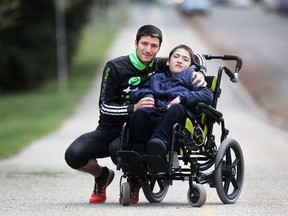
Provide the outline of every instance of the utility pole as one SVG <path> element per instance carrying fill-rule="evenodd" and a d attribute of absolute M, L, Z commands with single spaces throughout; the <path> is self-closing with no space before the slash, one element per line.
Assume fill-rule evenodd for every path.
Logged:
<path fill-rule="evenodd" d="M 57 67 L 58 87 L 58 91 L 61 92 L 66 92 L 68 84 L 67 83 L 67 56 L 66 37 L 66 33 L 65 12 L 65 0 L 55 0 L 55 5 L 56 25 L 56 31 L 57 51 Z"/>

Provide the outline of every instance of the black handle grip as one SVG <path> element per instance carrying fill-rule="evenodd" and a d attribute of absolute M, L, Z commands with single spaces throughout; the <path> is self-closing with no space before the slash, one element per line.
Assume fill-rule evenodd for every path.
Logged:
<path fill-rule="evenodd" d="M 235 55 L 218 55 L 204 54 L 206 55 L 202 55 L 204 56 L 206 60 L 217 59 L 228 60 L 232 60 L 236 61 L 236 70 L 239 71 L 241 69 L 242 65 L 242 59 L 239 57 Z"/>
<path fill-rule="evenodd" d="M 240 57 L 233 55 L 224 55 L 223 60 L 235 60 L 236 62 L 236 67 L 239 71 L 241 69 L 242 65 L 242 59 Z"/>
<path fill-rule="evenodd" d="M 206 54 L 202 56 L 207 60 L 217 59 L 226 60 L 232 60 L 236 61 L 235 71 L 233 72 L 228 68 L 225 66 L 222 67 L 223 70 L 224 68 L 225 73 L 229 76 L 231 81 L 234 82 L 238 82 L 239 73 L 242 66 L 242 59 L 239 57 L 235 55 L 216 55 Z"/>

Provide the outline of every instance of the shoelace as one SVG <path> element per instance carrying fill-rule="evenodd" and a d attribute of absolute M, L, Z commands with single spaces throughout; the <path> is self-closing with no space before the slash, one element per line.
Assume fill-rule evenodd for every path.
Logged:
<path fill-rule="evenodd" d="M 94 193 L 97 195 L 104 195 L 105 193 L 105 189 L 103 185 L 102 187 L 97 183 L 95 183 Z"/>

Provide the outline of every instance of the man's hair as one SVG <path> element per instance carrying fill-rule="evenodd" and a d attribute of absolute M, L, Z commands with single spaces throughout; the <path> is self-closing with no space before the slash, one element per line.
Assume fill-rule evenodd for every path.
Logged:
<path fill-rule="evenodd" d="M 170 51 L 169 56 L 169 61 L 174 52 L 178 49 L 182 49 L 186 50 L 189 54 L 191 61 L 191 65 L 194 63 L 195 59 L 193 50 L 188 46 L 186 45 L 180 44 L 182 45 L 179 45 L 175 47 Z"/>
<path fill-rule="evenodd" d="M 160 45 L 161 47 L 162 39 L 162 34 L 161 30 L 157 27 L 152 25 L 145 25 L 141 27 L 140 27 L 137 32 L 136 37 L 136 42 L 138 43 L 140 40 L 142 36 L 146 36 L 155 37 L 159 38 L 160 42 L 159 46 Z"/>

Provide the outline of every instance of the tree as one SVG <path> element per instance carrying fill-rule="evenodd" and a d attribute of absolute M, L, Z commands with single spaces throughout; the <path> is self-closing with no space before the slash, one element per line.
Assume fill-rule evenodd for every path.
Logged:
<path fill-rule="evenodd" d="M 47 79 L 56 77 L 56 48 L 55 25 L 55 9 L 54 0 L 0 0 L 0 65 L 0 92 L 20 91 L 38 87 Z M 89 11 L 91 7 L 91 0 L 67 0 L 66 16 L 68 57 L 68 65 L 71 60 L 76 50 L 79 39 L 79 34 L 83 25 L 87 22 Z"/>
<path fill-rule="evenodd" d="M 17 25 L 17 20 L 20 16 L 20 9 L 19 11 L 20 5 L 20 0 L 2 0 L 1 2 L 0 0 L 1 5 L 0 6 L 0 31 L 6 28 Z"/>

